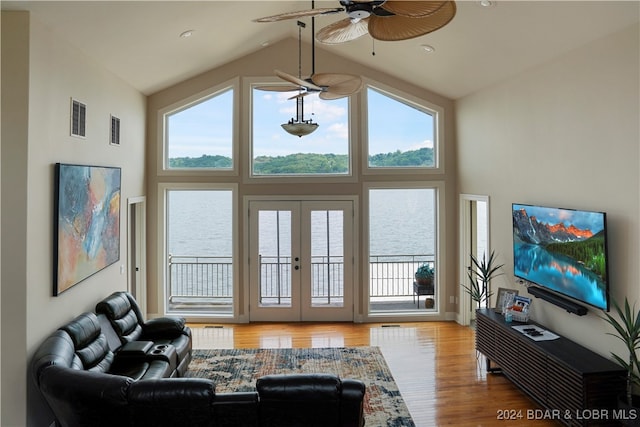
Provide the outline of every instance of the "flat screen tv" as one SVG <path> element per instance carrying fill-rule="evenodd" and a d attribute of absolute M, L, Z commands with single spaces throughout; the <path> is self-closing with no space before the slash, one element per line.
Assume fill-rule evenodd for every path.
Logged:
<path fill-rule="evenodd" d="M 609 307 L 609 292 L 606 213 L 519 204 L 512 204 L 513 234 L 514 275 L 520 278 L 556 293 L 607 311 Z"/>

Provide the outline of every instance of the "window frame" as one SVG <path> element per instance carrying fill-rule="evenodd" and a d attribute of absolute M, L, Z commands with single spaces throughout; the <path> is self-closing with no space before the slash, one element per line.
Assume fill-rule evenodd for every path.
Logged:
<path fill-rule="evenodd" d="M 364 86 L 361 92 L 362 105 L 361 109 L 362 155 L 361 159 L 363 175 L 424 175 L 443 174 L 445 161 L 444 151 L 444 108 L 385 84 L 368 79 L 364 79 Z M 433 116 L 434 120 L 434 167 L 369 167 L 369 160 L 368 89 L 372 89 L 396 101 L 417 109 Z"/>
<path fill-rule="evenodd" d="M 193 95 L 175 102 L 168 106 L 158 111 L 158 138 L 161 149 L 158 150 L 157 163 L 158 176 L 196 176 L 200 175 L 217 176 L 237 176 L 239 173 L 238 168 L 240 152 L 239 147 L 240 105 L 239 101 L 240 95 L 240 78 L 234 78 L 197 93 Z M 211 99 L 228 90 L 232 90 L 232 143 L 232 167 L 228 169 L 198 168 L 168 168 L 168 134 L 167 130 L 168 122 L 167 117 L 172 114 L 186 110 L 193 106 Z"/>
<path fill-rule="evenodd" d="M 436 180 L 432 181 L 417 181 L 397 182 L 393 181 L 383 182 L 364 182 L 362 193 L 364 212 L 361 218 L 361 227 L 363 234 L 361 241 L 362 249 L 362 256 L 361 261 L 364 265 L 368 265 L 371 254 L 370 241 L 370 212 L 369 207 L 371 190 L 394 190 L 417 189 L 429 189 L 435 191 L 435 207 L 434 211 L 435 219 L 434 249 L 435 255 L 434 261 L 436 273 L 435 288 L 438 296 L 435 311 L 413 313 L 402 316 L 403 320 L 410 321 L 414 320 L 418 321 L 427 318 L 435 320 L 446 320 L 446 291 L 447 275 L 444 265 L 446 246 L 444 239 L 444 235 L 446 228 L 446 210 L 445 203 L 446 185 L 444 180 Z M 364 268 L 361 282 L 365 284 L 362 290 L 362 297 L 365 302 L 362 321 L 378 321 L 382 318 L 388 317 L 389 313 L 372 313 L 369 308 L 370 296 L 370 289 L 369 284 L 371 279 L 369 269 Z"/>
<path fill-rule="evenodd" d="M 243 77 L 243 92 L 244 100 L 243 104 L 247 106 L 245 113 L 245 117 L 247 124 L 247 145 L 246 171 L 243 175 L 244 183 L 259 183 L 278 184 L 291 183 L 292 178 L 299 183 L 315 183 L 319 182 L 326 183 L 353 183 L 358 181 L 357 163 L 355 158 L 357 151 L 354 147 L 354 141 L 358 141 L 358 129 L 356 119 L 360 106 L 357 93 L 348 97 L 348 128 L 349 132 L 348 141 L 349 172 L 341 175 L 323 174 L 309 175 L 305 174 L 297 175 L 253 175 L 253 94 L 255 86 L 266 85 L 287 85 L 281 79 L 271 76 L 269 77 Z"/>
<path fill-rule="evenodd" d="M 159 276 L 157 281 L 162 285 L 158 287 L 158 307 L 162 308 L 162 313 L 170 313 L 174 315 L 186 315 L 183 313 L 169 310 L 167 291 L 167 286 L 169 278 L 169 269 L 167 243 L 168 231 L 168 192 L 173 191 L 232 191 L 232 233 L 234 237 L 232 241 L 233 277 L 233 309 L 231 315 L 223 315 L 219 313 L 212 313 L 200 312 L 188 314 L 190 321 L 208 321 L 212 318 L 227 319 L 242 322 L 244 317 L 239 314 L 244 305 L 240 298 L 240 283 L 239 279 L 240 267 L 240 261 L 239 257 L 240 251 L 239 236 L 238 203 L 238 185 L 234 183 L 207 183 L 185 182 L 164 182 L 158 184 L 157 213 L 158 211 L 157 234 L 158 244 L 157 259 Z"/>

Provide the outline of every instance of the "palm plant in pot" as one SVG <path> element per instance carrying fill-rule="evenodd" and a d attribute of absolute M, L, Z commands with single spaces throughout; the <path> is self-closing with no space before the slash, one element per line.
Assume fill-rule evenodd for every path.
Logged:
<path fill-rule="evenodd" d="M 470 283 L 469 285 L 462 285 L 466 292 L 470 295 L 471 299 L 477 303 L 480 307 L 484 304 L 488 308 L 490 298 L 493 294 L 490 287 L 490 280 L 504 273 L 499 271 L 505 264 L 497 264 L 495 251 L 491 251 L 488 260 L 485 253 L 480 260 L 473 255 L 470 256 L 473 265 L 469 268 L 467 273 Z"/>
<path fill-rule="evenodd" d="M 627 408 L 638 408 L 640 405 L 640 396 L 634 393 L 640 386 L 640 363 L 637 352 L 640 348 L 640 310 L 636 312 L 635 305 L 631 308 L 627 299 L 625 297 L 624 307 L 620 307 L 614 300 L 613 305 L 618 319 L 606 312 L 604 319 L 615 329 L 615 333 L 607 333 L 616 337 L 624 343 L 628 354 L 625 357 L 612 353 L 612 357 L 626 370 L 626 394 L 625 399 Z"/>

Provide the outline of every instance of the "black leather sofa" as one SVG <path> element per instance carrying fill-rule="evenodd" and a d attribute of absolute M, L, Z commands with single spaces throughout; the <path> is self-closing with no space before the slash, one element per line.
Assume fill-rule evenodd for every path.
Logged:
<path fill-rule="evenodd" d="M 125 293 L 116 293 L 97 304 L 97 313 L 83 313 L 51 334 L 36 351 L 31 361 L 31 373 L 37 386 L 56 417 L 59 427 L 137 426 L 172 427 L 256 426 L 359 427 L 364 426 L 363 405 L 366 386 L 359 380 L 344 380 L 329 374 L 271 375 L 258 379 L 255 392 L 231 393 L 215 393 L 215 383 L 207 379 L 182 378 L 191 358 L 191 334 L 183 319 L 165 318 L 144 322 L 133 297 Z"/>
<path fill-rule="evenodd" d="M 175 350 L 175 355 L 171 354 L 173 364 L 171 377 L 183 376 L 186 371 L 191 360 L 192 341 L 190 329 L 185 326 L 185 319 L 176 317 L 163 317 L 145 321 L 140 309 L 135 299 L 129 292 L 116 292 L 101 301 L 96 306 L 96 313 L 104 315 L 109 321 L 112 328 L 104 327 L 106 333 L 114 331 L 117 336 L 119 344 L 131 350 L 135 347 L 147 347 L 147 352 L 158 355 Z M 151 344 L 153 348 L 149 348 L 149 344 L 140 344 L 140 342 L 146 342 Z"/>

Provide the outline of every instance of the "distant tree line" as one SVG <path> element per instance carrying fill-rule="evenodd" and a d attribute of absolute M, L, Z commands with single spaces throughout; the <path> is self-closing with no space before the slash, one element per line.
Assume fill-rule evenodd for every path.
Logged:
<path fill-rule="evenodd" d="M 232 168 L 232 159 L 228 157 L 217 155 L 203 155 L 200 157 L 178 157 L 169 159 L 169 167 L 172 168 Z"/>
<path fill-rule="evenodd" d="M 348 172 L 348 156 L 335 154 L 296 153 L 284 156 L 260 156 L 254 159 L 254 173 L 263 175 L 278 174 L 343 174 Z M 429 148 L 422 148 L 403 152 L 399 150 L 395 152 L 379 154 L 369 156 L 369 165 L 373 167 L 411 167 L 434 166 L 433 149 Z M 174 168 L 232 168 L 232 158 L 215 155 L 204 155 L 200 157 L 178 157 L 169 159 L 169 167 Z"/>

